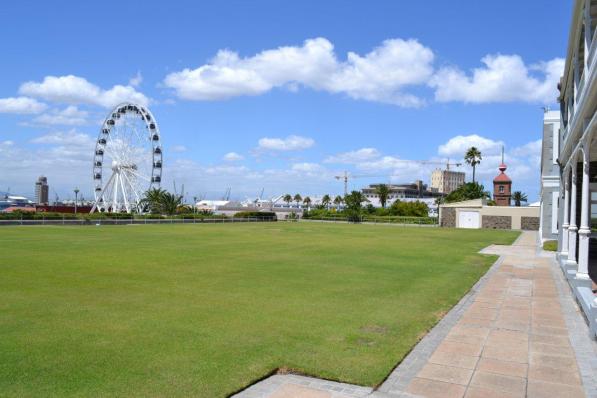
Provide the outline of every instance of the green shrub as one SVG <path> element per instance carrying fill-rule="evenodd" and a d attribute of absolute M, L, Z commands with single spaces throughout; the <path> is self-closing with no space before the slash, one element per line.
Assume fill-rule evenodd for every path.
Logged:
<path fill-rule="evenodd" d="M 428 217 L 429 209 L 426 203 L 418 201 L 408 202 L 397 200 L 391 205 L 389 210 L 390 214 L 395 216 L 416 217 Z"/>
<path fill-rule="evenodd" d="M 557 241 L 555 240 L 549 240 L 545 242 L 544 241 L 543 248 L 544 250 L 549 251 L 557 251 Z"/>
<path fill-rule="evenodd" d="M 276 213 L 272 212 L 270 212 L 248 211 L 243 211 L 245 212 L 239 212 L 234 215 L 235 218 L 258 218 L 262 219 L 277 220 Z"/>

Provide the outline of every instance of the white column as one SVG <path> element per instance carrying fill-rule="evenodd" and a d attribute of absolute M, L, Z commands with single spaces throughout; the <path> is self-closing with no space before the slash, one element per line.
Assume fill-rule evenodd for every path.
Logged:
<path fill-rule="evenodd" d="M 568 230 L 569 226 L 569 214 L 570 194 L 569 190 L 570 186 L 570 180 L 569 175 L 570 175 L 569 171 L 565 168 L 564 185 L 564 208 L 562 228 L 562 244 L 560 253 L 560 257 L 563 258 L 568 256 L 568 240 L 569 234 Z"/>
<path fill-rule="evenodd" d="M 576 278 L 588 280 L 589 278 L 588 272 L 589 252 L 589 242 L 591 230 L 590 219 L 590 178 L 589 174 L 590 166 L 590 145 L 591 137 L 589 136 L 586 143 L 583 147 L 583 167 L 582 188 L 581 211 L 581 224 L 578 232 L 579 238 L 578 268 Z"/>
<path fill-rule="evenodd" d="M 569 232 L 568 259 L 567 261 L 568 265 L 576 266 L 576 251 L 577 231 L 578 229 L 576 224 L 577 186 L 577 157 L 578 156 L 574 155 L 572 165 L 571 192 L 569 222 L 569 226 L 568 230 Z"/>
<path fill-rule="evenodd" d="M 584 71 L 585 87 L 587 87 L 588 77 L 589 55 L 589 51 L 592 43 L 591 20 L 590 8 L 591 4 L 591 0 L 585 0 L 584 11 L 584 25 L 585 29 L 584 42 L 585 49 L 584 54 Z"/>
<path fill-rule="evenodd" d="M 579 70 L 579 64 L 578 55 L 574 53 L 573 60 L 573 102 L 575 108 L 576 106 L 579 95 L 579 93 L 578 89 L 580 81 Z"/>

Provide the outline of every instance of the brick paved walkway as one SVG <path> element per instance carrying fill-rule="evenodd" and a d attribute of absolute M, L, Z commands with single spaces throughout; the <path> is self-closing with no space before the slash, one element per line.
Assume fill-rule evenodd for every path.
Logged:
<path fill-rule="evenodd" d="M 490 247 L 483 252 L 504 255 L 499 268 L 490 277 L 473 300 L 471 305 L 437 348 L 427 363 L 407 387 L 406 392 L 426 397 L 572 397 L 585 397 L 574 351 L 571 346 L 551 265 L 552 259 L 540 257 L 536 254 L 535 233 L 526 233 L 511 247 Z"/>
<path fill-rule="evenodd" d="M 267 397 L 272 398 L 429 397 L 433 398 L 472 397 L 597 397 L 596 362 L 597 344 L 586 335 L 581 316 L 571 301 L 569 292 L 561 282 L 554 259 L 537 254 L 535 233 L 525 231 L 513 246 L 490 246 L 483 253 L 501 255 L 500 259 L 479 282 L 413 350 L 377 390 L 294 375 L 275 375 L 238 394 L 239 398 Z M 573 350 L 570 340 L 583 343 L 583 352 Z"/>

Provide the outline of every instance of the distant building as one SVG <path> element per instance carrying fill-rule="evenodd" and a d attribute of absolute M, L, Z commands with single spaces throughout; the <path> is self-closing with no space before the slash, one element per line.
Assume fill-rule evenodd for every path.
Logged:
<path fill-rule="evenodd" d="M 22 196 L 10 195 L 7 193 L 0 198 L 0 212 L 10 212 L 16 210 L 31 211 L 29 210 L 35 211 L 35 207 L 33 202 Z"/>
<path fill-rule="evenodd" d="M 64 213 L 75 213 L 75 206 L 63 203 L 58 204 L 46 205 L 37 205 L 34 209 L 39 213 L 49 212 Z M 88 204 L 82 204 L 77 206 L 77 212 L 80 214 L 86 213 L 90 213 L 94 205 Z"/>
<path fill-rule="evenodd" d="M 448 194 L 457 189 L 465 183 L 465 173 L 457 171 L 436 169 L 432 173 L 431 178 L 431 182 L 430 186 L 432 190 L 436 190 L 440 193 Z"/>
<path fill-rule="evenodd" d="M 435 202 L 436 198 L 445 196 L 445 194 L 441 193 L 434 189 L 428 189 L 427 185 L 420 180 L 415 181 L 417 182 L 405 184 L 387 184 L 390 191 L 387 200 L 387 206 L 397 200 L 406 201 L 420 201 L 426 203 L 430 208 L 435 206 Z M 373 206 L 381 207 L 378 195 L 376 191 L 380 184 L 370 184 L 370 185 L 360 190 Z"/>
<path fill-rule="evenodd" d="M 558 220 L 560 184 L 560 168 L 557 160 L 559 155 L 559 140 L 560 118 L 560 112 L 556 111 L 548 111 L 544 113 L 543 124 L 543 133 L 541 157 L 541 188 L 540 195 L 541 223 L 540 228 L 542 241 L 556 239 L 558 235 Z"/>
<path fill-rule="evenodd" d="M 511 189 L 512 181 L 510 177 L 505 174 L 507 167 L 503 162 L 499 165 L 500 174 L 494 178 L 493 182 L 494 188 L 494 194 L 493 198 L 497 206 L 511 206 Z"/>
<path fill-rule="evenodd" d="M 48 200 L 49 194 L 49 187 L 47 183 L 47 178 L 44 176 L 40 176 L 35 184 L 35 202 L 38 204 L 46 204 L 50 201 Z"/>

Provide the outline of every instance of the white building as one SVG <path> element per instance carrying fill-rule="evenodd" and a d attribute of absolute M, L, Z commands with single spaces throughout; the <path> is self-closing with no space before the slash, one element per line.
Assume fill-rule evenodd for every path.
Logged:
<path fill-rule="evenodd" d="M 560 166 L 562 187 L 559 199 L 560 203 L 558 228 L 559 234 L 559 257 L 560 263 L 590 324 L 593 335 L 597 334 L 597 299 L 591 290 L 597 288 L 597 258 L 591 258 L 591 254 L 597 247 L 592 230 L 592 214 L 596 214 L 597 198 L 597 147 L 595 143 L 597 127 L 597 38 L 596 34 L 597 14 L 597 0 L 575 0 L 564 72 L 559 84 L 561 119 L 558 162 Z"/>
<path fill-rule="evenodd" d="M 560 112 L 556 111 L 546 111 L 544 114 L 541 159 L 541 179 L 540 202 L 540 234 L 541 242 L 557 239 L 558 233 L 558 215 L 560 187 L 560 169 L 558 164 L 559 148 Z"/>
<path fill-rule="evenodd" d="M 463 172 L 448 170 L 437 169 L 432 172 L 431 178 L 431 182 L 430 186 L 432 190 L 434 189 L 441 193 L 448 194 L 455 190 L 461 186 L 465 184 L 465 173 Z"/>

